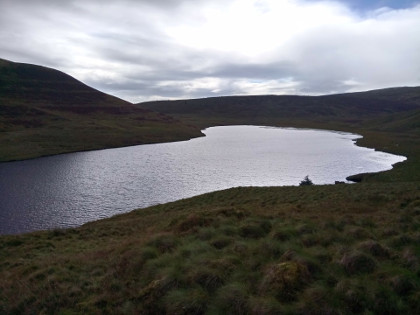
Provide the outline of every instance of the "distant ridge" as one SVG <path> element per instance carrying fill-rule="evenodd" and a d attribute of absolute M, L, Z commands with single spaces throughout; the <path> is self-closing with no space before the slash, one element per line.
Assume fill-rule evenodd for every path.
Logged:
<path fill-rule="evenodd" d="M 201 135 L 199 129 L 183 124 L 168 116 L 137 107 L 130 103 L 113 96 L 108 95 L 92 88 L 64 73 L 53 69 L 35 65 L 11 62 L 0 58 L 0 161 L 16 160 L 68 152 L 97 149 L 166 141 L 182 140 Z"/>
<path fill-rule="evenodd" d="M 186 100 L 145 102 L 137 105 L 145 109 L 151 109 L 192 122 L 196 122 L 205 126 L 219 123 L 223 121 L 230 123 L 235 123 L 239 121 L 243 123 L 270 123 L 286 125 L 299 125 L 309 123 L 309 125 L 321 125 L 325 123 L 341 126 L 353 126 L 361 123 L 391 115 L 398 115 L 406 113 L 413 113 L 420 110 L 420 87 L 399 87 L 363 92 L 318 96 L 275 95 L 249 96 L 236 96 L 216 97 Z"/>

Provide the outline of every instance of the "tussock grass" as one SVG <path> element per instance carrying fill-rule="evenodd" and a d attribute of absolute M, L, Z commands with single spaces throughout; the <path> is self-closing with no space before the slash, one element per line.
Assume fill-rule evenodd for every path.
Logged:
<path fill-rule="evenodd" d="M 298 187 L 260 188 L 236 188 L 140 210 L 85 225 L 76 229 L 46 231 L 0 238 L 0 313 L 76 313 L 209 314 L 232 313 L 237 314 L 318 313 L 415 313 L 419 310 L 420 282 L 420 210 L 418 202 L 420 195 L 419 183 L 402 182 L 397 185 L 392 183 L 368 183 L 352 185 L 313 186 L 302 189 Z M 388 198 L 378 198 L 386 190 Z"/>

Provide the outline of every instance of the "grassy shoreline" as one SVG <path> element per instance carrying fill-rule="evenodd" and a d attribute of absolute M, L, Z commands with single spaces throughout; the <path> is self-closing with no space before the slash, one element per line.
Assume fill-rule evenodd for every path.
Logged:
<path fill-rule="evenodd" d="M 234 313 L 241 314 L 295 314 L 416 313 L 420 311 L 420 216 L 419 139 L 386 132 L 375 132 L 358 129 L 353 131 L 363 136 L 357 144 L 407 156 L 408 160 L 385 172 L 364 175 L 362 183 L 351 185 L 332 185 L 297 187 L 234 188 L 139 210 L 86 224 L 78 228 L 37 232 L 19 235 L 0 236 L 0 314 L 24 313 L 81 314 L 85 313 L 202 314 Z"/>
<path fill-rule="evenodd" d="M 62 314 L 102 313 L 125 314 L 129 313 L 206 314 L 234 313 L 239 314 L 301 314 L 420 313 L 420 216 L 419 139 L 413 135 L 374 131 L 360 128 L 356 130 L 343 130 L 363 135 L 356 144 L 407 156 L 407 160 L 388 171 L 363 175 L 362 183 L 351 185 L 330 185 L 299 187 L 234 188 L 139 210 L 86 224 L 78 228 L 37 232 L 19 235 L 0 236 L 0 314 L 22 314 L 39 313 Z"/>

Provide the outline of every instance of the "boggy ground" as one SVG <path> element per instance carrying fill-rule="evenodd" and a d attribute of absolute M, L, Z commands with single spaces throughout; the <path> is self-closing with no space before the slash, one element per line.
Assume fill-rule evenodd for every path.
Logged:
<path fill-rule="evenodd" d="M 0 239 L 0 314 L 76 314 L 80 313 L 147 314 L 350 314 L 358 313 L 393 314 L 420 314 L 420 185 L 416 182 L 394 183 L 366 183 L 347 185 L 263 188 L 236 188 L 140 210 L 88 224 L 76 229 L 47 231 L 15 236 L 4 236 Z"/>

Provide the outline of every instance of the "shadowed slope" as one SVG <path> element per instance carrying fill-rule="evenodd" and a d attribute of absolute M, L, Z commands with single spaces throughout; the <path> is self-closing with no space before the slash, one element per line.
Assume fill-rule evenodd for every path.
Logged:
<path fill-rule="evenodd" d="M 320 96 L 276 96 L 272 95 L 260 96 L 242 96 L 220 97 L 187 100 L 146 102 L 138 104 L 142 108 L 151 109 L 177 117 L 201 126 L 228 123 L 237 123 L 272 124 L 288 126 L 325 126 L 350 127 L 359 126 L 373 119 L 400 113 L 406 113 L 420 109 L 420 87 L 413 88 L 398 88 L 378 90 L 365 92 Z"/>
<path fill-rule="evenodd" d="M 182 140 L 201 135 L 200 131 L 193 127 L 187 126 L 172 118 L 149 110 L 136 107 L 130 103 L 91 88 L 68 75 L 53 69 L 32 65 L 0 60 L 0 161 L 20 159 L 67 152 L 105 148 L 147 143 Z"/>

